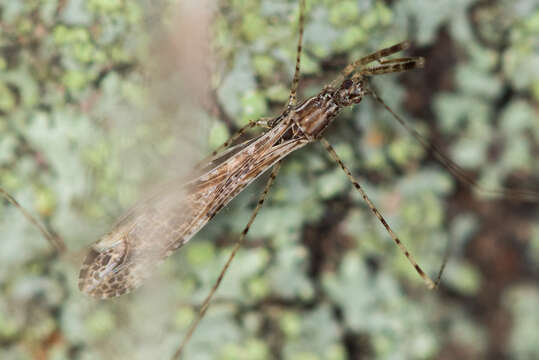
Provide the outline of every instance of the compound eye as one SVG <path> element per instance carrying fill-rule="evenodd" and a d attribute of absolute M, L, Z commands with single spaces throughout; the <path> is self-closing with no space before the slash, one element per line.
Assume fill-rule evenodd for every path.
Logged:
<path fill-rule="evenodd" d="M 342 89 L 348 89 L 353 85 L 353 81 L 351 79 L 348 79 L 344 80 L 341 86 Z"/>

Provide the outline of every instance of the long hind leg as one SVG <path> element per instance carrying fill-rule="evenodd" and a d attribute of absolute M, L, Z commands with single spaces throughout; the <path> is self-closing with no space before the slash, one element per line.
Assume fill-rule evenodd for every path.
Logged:
<path fill-rule="evenodd" d="M 332 158 L 336 161 L 357 190 L 358 190 L 370 209 L 382 224 L 393 240 L 414 268 L 419 275 L 424 281 L 429 289 L 432 289 L 436 287 L 438 283 L 433 281 L 420 267 L 412 255 L 391 228 L 385 219 L 369 198 L 361 186 L 353 176 L 348 168 L 344 164 L 333 148 L 326 139 L 322 138 L 319 140 L 329 153 Z"/>
<path fill-rule="evenodd" d="M 237 252 L 242 245 L 249 230 L 263 204 L 272 185 L 279 171 L 281 163 L 279 161 L 273 168 L 265 187 L 247 224 L 244 228 L 239 238 L 231 252 L 228 259 L 223 268 L 217 280 L 202 304 L 197 316 L 189 328 L 178 349 L 173 356 L 173 359 L 179 359 L 182 353 L 184 348 L 189 341 L 206 312 L 215 293 L 219 287 L 225 274 L 229 267 Z"/>

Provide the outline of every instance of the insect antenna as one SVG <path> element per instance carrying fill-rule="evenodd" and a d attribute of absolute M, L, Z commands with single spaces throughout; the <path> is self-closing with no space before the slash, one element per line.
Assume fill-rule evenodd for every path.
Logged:
<path fill-rule="evenodd" d="M 189 341 L 206 312 L 214 295 L 221 283 L 224 276 L 237 252 L 244 242 L 246 236 L 266 198 L 268 193 L 272 186 L 281 166 L 281 162 L 280 161 L 273 166 L 273 167 L 264 189 L 250 218 L 247 224 L 244 228 L 239 238 L 231 252 L 215 283 L 202 304 L 198 314 L 190 326 L 179 347 L 171 359 L 179 359 L 182 353 L 184 348 Z"/>

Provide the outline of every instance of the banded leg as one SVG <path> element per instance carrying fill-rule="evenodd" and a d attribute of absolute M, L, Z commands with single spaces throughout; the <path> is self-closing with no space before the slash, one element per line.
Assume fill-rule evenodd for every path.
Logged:
<path fill-rule="evenodd" d="M 33 216 L 23 207 L 18 203 L 18 201 L 2 188 L 0 188 L 0 194 L 7 199 L 7 201 L 17 208 L 29 222 L 35 226 L 55 250 L 56 252 L 60 254 L 64 252 L 66 248 L 65 244 L 61 238 L 54 236 Z"/>
<path fill-rule="evenodd" d="M 421 268 L 415 260 L 412 255 L 391 228 L 380 212 L 377 209 L 365 192 L 361 186 L 355 179 L 348 168 L 346 167 L 333 148 L 325 138 L 321 138 L 320 140 L 330 155 L 340 166 L 354 186 L 360 193 L 362 197 L 370 209 L 382 224 L 385 228 L 393 240 L 403 253 L 422 279 L 423 279 L 429 289 L 434 289 L 438 284 L 438 282 L 434 282 Z"/>
<path fill-rule="evenodd" d="M 273 168 L 269 178 L 253 212 L 247 224 L 244 228 L 239 238 L 231 252 L 228 259 L 223 268 L 217 280 L 202 304 L 198 315 L 189 328 L 178 349 L 171 359 L 179 359 L 185 346 L 191 338 L 199 323 L 201 321 L 209 307 L 210 303 L 222 280 L 237 252 L 242 245 L 249 230 L 263 204 L 272 185 L 280 169 L 281 164 L 280 160 Z"/>
<path fill-rule="evenodd" d="M 398 59 L 394 59 L 402 61 L 393 61 L 389 60 L 382 65 L 370 68 L 361 69 L 357 74 L 359 76 L 365 76 L 385 74 L 398 72 L 402 72 L 410 70 L 417 68 L 422 68 L 424 65 L 424 58 L 420 57 L 415 58 L 405 58 L 404 60 Z"/>
<path fill-rule="evenodd" d="M 378 59 L 377 62 L 383 65 L 388 64 L 394 63 L 398 63 L 405 62 L 417 59 L 416 57 L 401 57 L 401 58 L 383 59 L 385 58 Z"/>
<path fill-rule="evenodd" d="M 438 162 L 448 169 L 448 171 L 460 181 L 480 193 L 492 196 L 505 198 L 517 201 L 523 201 L 536 203 L 539 202 L 539 193 L 534 191 L 529 190 L 509 189 L 505 188 L 495 189 L 488 189 L 481 186 L 477 181 L 466 174 L 466 172 L 446 155 L 435 145 L 430 142 L 416 130 L 409 125 L 406 121 L 392 110 L 376 93 L 373 89 L 367 89 L 366 93 L 370 95 L 386 109 L 405 129 L 417 141 L 428 151 L 432 152 Z"/>
<path fill-rule="evenodd" d="M 287 106 L 288 110 L 297 104 L 297 90 L 299 82 L 300 74 L 300 66 L 302 47 L 303 36 L 304 30 L 304 26 L 305 0 L 301 0 L 300 3 L 299 28 L 299 34 L 297 46 L 296 60 L 294 77 L 293 78 L 289 99 Z"/>
<path fill-rule="evenodd" d="M 357 69 L 374 61 L 380 61 L 382 58 L 407 49 L 411 46 L 409 41 L 405 41 L 395 45 L 379 50 L 361 58 L 347 65 L 341 73 L 330 85 L 334 87 L 341 83 L 344 79 L 353 73 Z"/>

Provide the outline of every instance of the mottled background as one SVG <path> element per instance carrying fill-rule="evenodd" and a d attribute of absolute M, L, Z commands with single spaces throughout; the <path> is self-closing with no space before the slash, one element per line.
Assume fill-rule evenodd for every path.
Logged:
<path fill-rule="evenodd" d="M 156 277 L 138 291 L 115 300 L 97 301 L 81 295 L 77 287 L 78 269 L 86 247 L 110 229 L 116 218 L 154 185 L 183 171 L 250 119 L 279 114 L 287 98 L 294 64 L 298 11 L 298 2 L 281 0 L 235 0 L 201 7 L 173 5 L 173 1 L 69 0 L 0 1 L 0 184 L 65 242 L 68 250 L 59 256 L 19 211 L 4 201 L 0 210 L 0 359 L 167 359 L 174 352 L 251 212 L 264 181 L 257 182 L 239 196 L 184 248 L 161 266 Z M 288 157 L 268 201 L 251 230 L 246 246 L 239 252 L 208 313 L 188 347 L 187 359 L 410 359 L 499 358 L 526 359 L 539 358 L 539 205 L 485 198 L 457 181 L 370 98 L 342 115 L 328 131 L 328 138 L 427 272 L 435 277 L 449 240 L 454 248 L 439 290 L 428 291 L 342 173 L 317 143 Z M 426 68 L 401 75 L 384 75 L 373 81 L 382 98 L 486 187 L 511 186 L 539 191 L 539 5 L 537 0 L 477 1 L 473 0 L 308 1 L 300 97 L 317 93 L 349 60 L 408 38 L 415 44 L 408 54 L 426 57 Z"/>

